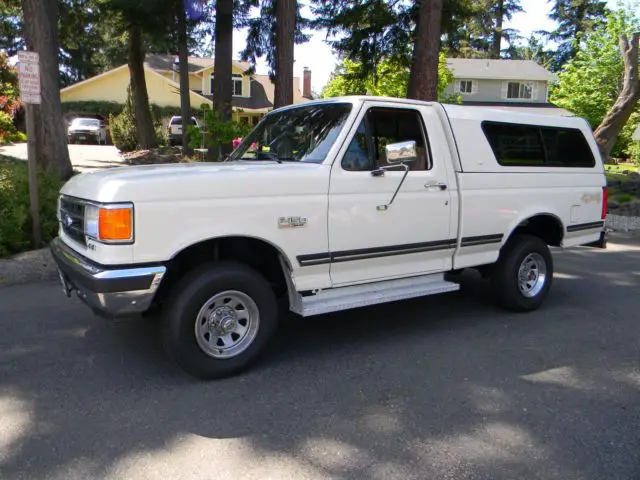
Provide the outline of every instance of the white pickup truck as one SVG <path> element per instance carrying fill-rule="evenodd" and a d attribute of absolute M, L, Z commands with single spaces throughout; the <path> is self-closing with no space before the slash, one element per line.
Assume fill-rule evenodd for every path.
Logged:
<path fill-rule="evenodd" d="M 60 234 L 51 245 L 66 295 L 73 291 L 96 312 L 109 317 L 149 312 L 159 313 L 166 350 L 183 370 L 203 380 L 236 374 L 249 366 L 265 349 L 276 330 L 281 304 L 302 317 L 458 290 L 459 286 L 448 273 L 470 268 L 490 279 L 497 302 L 508 310 L 526 312 L 539 308 L 549 293 L 554 271 L 549 247 L 571 247 L 596 243 L 603 238 L 607 193 L 603 166 L 592 132 L 584 120 L 388 98 L 348 97 L 304 103 L 271 112 L 243 141 L 225 162 L 125 167 L 77 175 L 62 188 L 59 203 Z"/>

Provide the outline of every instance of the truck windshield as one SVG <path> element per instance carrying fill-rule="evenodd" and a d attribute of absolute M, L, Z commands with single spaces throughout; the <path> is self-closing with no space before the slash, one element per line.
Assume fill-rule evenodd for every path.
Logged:
<path fill-rule="evenodd" d="M 230 160 L 260 160 L 295 161 L 313 163 L 322 163 L 343 127 L 351 110 L 352 105 L 348 103 L 335 103 L 294 108 L 277 113 L 267 115 L 263 121 L 244 139 L 231 155 Z"/>

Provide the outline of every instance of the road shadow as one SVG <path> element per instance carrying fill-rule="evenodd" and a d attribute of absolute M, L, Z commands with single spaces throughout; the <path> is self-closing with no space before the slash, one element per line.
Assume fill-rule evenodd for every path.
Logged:
<path fill-rule="evenodd" d="M 137 477 L 156 457 L 174 452 L 171 462 L 165 455 L 143 478 L 193 477 L 202 478 L 358 478 L 623 479 L 640 478 L 640 414 L 640 371 L 638 365 L 640 254 L 637 240 L 610 250 L 578 249 L 557 258 L 558 277 L 546 308 L 533 314 L 515 315 L 496 309 L 488 299 L 487 285 L 474 275 L 464 275 L 462 292 L 307 319 L 288 318 L 264 362 L 241 377 L 203 384 L 184 376 L 168 363 L 160 349 L 157 326 L 150 320 L 107 322 L 93 317 L 83 306 L 60 301 L 52 285 L 0 290 L 0 329 L 0 411 L 9 412 L 0 429 L 0 479 Z"/>

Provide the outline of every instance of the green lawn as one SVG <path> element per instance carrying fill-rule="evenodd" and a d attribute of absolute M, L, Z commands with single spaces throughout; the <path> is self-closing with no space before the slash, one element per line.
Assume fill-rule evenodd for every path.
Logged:
<path fill-rule="evenodd" d="M 640 167 L 633 164 L 623 164 L 619 165 L 605 165 L 606 174 L 609 185 L 609 198 L 614 201 L 620 204 L 630 203 L 640 201 L 639 197 L 629 192 L 625 185 L 630 179 L 629 172 L 636 172 L 640 173 Z"/>
<path fill-rule="evenodd" d="M 609 174 L 621 174 L 625 171 L 636 172 L 640 172 L 640 166 L 629 163 L 624 164 L 612 165 L 605 165 L 605 171 Z"/>

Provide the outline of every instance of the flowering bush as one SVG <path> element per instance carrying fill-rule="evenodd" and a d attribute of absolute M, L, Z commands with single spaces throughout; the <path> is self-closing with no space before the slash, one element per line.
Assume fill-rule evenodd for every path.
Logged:
<path fill-rule="evenodd" d="M 0 144 L 6 142 L 9 136 L 14 135 L 16 131 L 13 121 L 16 112 L 20 106 L 20 102 L 18 98 L 18 78 L 15 68 L 9 65 L 7 55 L 0 51 Z"/>

